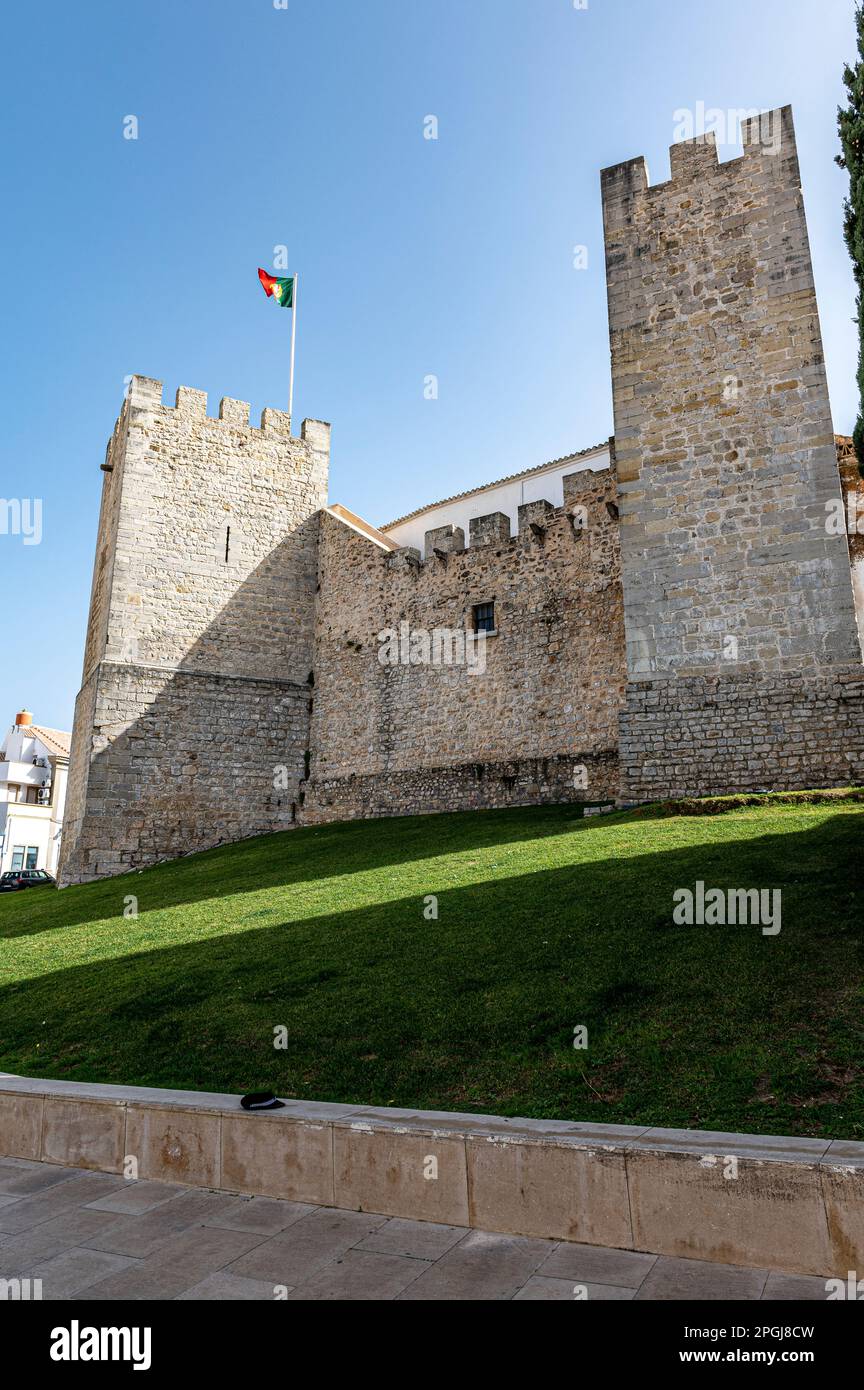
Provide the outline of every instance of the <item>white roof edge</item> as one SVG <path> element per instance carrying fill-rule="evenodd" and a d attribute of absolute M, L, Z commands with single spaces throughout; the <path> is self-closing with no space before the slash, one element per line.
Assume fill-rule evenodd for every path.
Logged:
<path fill-rule="evenodd" d="M 572 465 L 575 469 L 578 464 L 600 455 L 609 453 L 610 448 L 608 440 L 595 446 L 568 456 L 552 460 L 540 465 L 532 466 L 524 470 L 442 499 L 415 510 L 377 529 L 384 534 L 410 520 L 414 520 L 451 503 L 464 500 L 530 476 L 535 477 L 550 471 L 556 471 Z"/>

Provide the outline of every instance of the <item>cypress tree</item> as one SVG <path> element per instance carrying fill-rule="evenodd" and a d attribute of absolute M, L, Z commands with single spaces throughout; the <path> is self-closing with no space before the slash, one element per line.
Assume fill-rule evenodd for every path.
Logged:
<path fill-rule="evenodd" d="M 837 163 L 849 173 L 850 183 L 849 194 L 844 204 L 844 236 L 852 262 L 857 291 L 856 300 L 856 319 L 859 337 L 859 351 L 857 377 L 859 397 L 858 412 L 853 438 L 860 473 L 864 478 L 864 312 L 864 183 L 864 3 L 857 3 L 855 10 L 858 59 L 854 66 L 847 64 L 842 77 L 848 93 L 848 105 L 838 109 L 838 124 L 842 153 L 837 156 Z"/>

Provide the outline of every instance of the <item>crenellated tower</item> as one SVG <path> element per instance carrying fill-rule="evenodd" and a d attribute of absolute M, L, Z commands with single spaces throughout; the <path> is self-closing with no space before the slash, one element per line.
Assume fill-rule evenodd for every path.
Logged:
<path fill-rule="evenodd" d="M 296 439 L 286 413 L 265 408 L 259 429 L 250 425 L 247 403 L 223 398 L 217 419 L 206 415 L 207 394 L 181 386 L 174 407 L 163 406 L 161 382 L 135 376 L 107 449 L 82 685 L 76 705 L 60 877 L 64 884 L 116 873 L 220 842 L 287 827 L 295 819 L 308 751 L 319 509 L 326 505 L 330 426 L 307 419 Z"/>
<path fill-rule="evenodd" d="M 712 135 L 671 147 L 671 180 L 651 187 L 642 157 L 602 171 L 628 683 L 621 733 L 623 796 L 637 800 L 658 795 L 824 785 L 851 780 L 862 771 L 860 745 L 852 755 L 837 734 L 850 699 L 860 704 L 861 659 L 846 540 L 826 520 L 840 499 L 840 484 L 791 110 L 786 107 L 744 122 L 742 156 L 720 164 Z"/>

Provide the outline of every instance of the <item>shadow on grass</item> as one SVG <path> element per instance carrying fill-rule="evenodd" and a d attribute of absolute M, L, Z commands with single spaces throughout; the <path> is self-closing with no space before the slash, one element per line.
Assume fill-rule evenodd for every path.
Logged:
<path fill-rule="evenodd" d="M 235 1092 L 261 1088 L 317 1099 L 706 1128 L 864 1136 L 861 999 L 860 820 L 841 815 L 804 830 L 579 864 L 451 889 L 438 889 L 432 872 L 426 892 L 438 894 L 438 920 L 425 920 L 421 893 L 397 901 L 61 970 L 0 989 L 0 1066 L 40 1076 Z M 701 879 L 711 887 L 780 887 L 783 897 L 782 932 L 765 938 L 758 927 L 673 926 L 672 893 Z M 575 1026 L 588 1028 L 588 1051 L 573 1051 Z"/>
<path fill-rule="evenodd" d="M 221 896 L 332 878 L 487 847 L 534 840 L 597 826 L 600 818 L 585 820 L 573 805 L 548 806 L 382 819 L 374 840 L 369 833 L 370 821 L 342 822 L 255 837 L 133 873 L 61 890 L 39 889 L 0 896 L 0 940 L 120 916 L 126 894 L 146 895 L 149 912 Z"/>

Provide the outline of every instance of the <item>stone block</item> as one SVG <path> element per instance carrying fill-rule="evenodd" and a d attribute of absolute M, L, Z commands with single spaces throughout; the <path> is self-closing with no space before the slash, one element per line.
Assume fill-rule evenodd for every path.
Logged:
<path fill-rule="evenodd" d="M 470 519 L 469 524 L 470 547 L 478 547 L 506 543 L 510 538 L 510 519 L 505 513 L 496 512 Z"/>
<path fill-rule="evenodd" d="M 552 504 L 543 498 L 523 504 L 518 507 L 518 530 L 520 534 L 533 524 L 543 525 L 555 510 Z"/>
<path fill-rule="evenodd" d="M 469 1226 L 468 1188 L 464 1139 L 460 1135 L 429 1127 L 416 1130 L 384 1120 L 377 1122 L 338 1122 L 333 1126 L 335 1204 L 343 1208 L 458 1226 Z"/>
<path fill-rule="evenodd" d="M 562 480 L 564 505 L 565 509 L 569 503 L 578 501 L 589 491 L 595 487 L 600 479 L 609 476 L 609 470 L 596 471 L 590 468 L 583 468 L 570 474 L 564 475 Z"/>
<path fill-rule="evenodd" d="M 197 1111 L 130 1106 L 127 1111 L 125 1153 L 138 1161 L 138 1178 L 212 1188 L 220 1185 L 220 1159 L 221 1115 Z"/>
<path fill-rule="evenodd" d="M 333 1166 L 331 1125 L 327 1122 L 302 1121 L 286 1117 L 283 1112 L 224 1115 L 222 1121 L 222 1184 L 228 1190 L 326 1205 L 333 1205 Z"/>
<path fill-rule="evenodd" d="M 614 1145 L 598 1133 L 595 1139 L 575 1133 L 544 1136 L 539 1133 L 506 1137 L 494 1134 L 472 1136 L 466 1141 L 471 1199 L 470 1224 L 486 1230 L 624 1248 L 632 1244 L 624 1144 Z"/>
<path fill-rule="evenodd" d="M 112 1173 L 121 1172 L 123 1166 L 125 1131 L 125 1109 L 122 1104 L 47 1097 L 44 1102 L 41 1157 L 44 1161 Z"/>
<path fill-rule="evenodd" d="M 799 1273 L 830 1274 L 832 1259 L 821 1186 L 819 1162 L 828 1141 L 701 1132 L 651 1130 L 628 1152 L 627 1163 L 634 1249 L 685 1258 Z"/>
<path fill-rule="evenodd" d="M 232 423 L 248 428 L 250 412 L 250 403 L 231 398 L 223 397 L 220 402 L 219 411 L 219 419 L 227 422 Z"/>
<path fill-rule="evenodd" d="M 436 550 L 446 553 L 456 553 L 465 550 L 464 529 L 451 525 L 447 525 L 426 531 L 424 541 L 424 556 L 428 559 Z"/>
<path fill-rule="evenodd" d="M 40 1155 L 43 1102 L 41 1095 L 4 1093 L 0 1095 L 0 1155 L 25 1159 L 40 1160 Z"/>
<path fill-rule="evenodd" d="M 829 1147 L 821 1163 L 821 1175 L 832 1258 L 832 1275 L 846 1278 L 849 1272 L 856 1271 L 858 1279 L 864 1279 L 864 1143 L 835 1141 Z"/>

